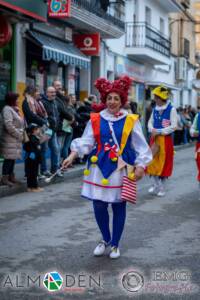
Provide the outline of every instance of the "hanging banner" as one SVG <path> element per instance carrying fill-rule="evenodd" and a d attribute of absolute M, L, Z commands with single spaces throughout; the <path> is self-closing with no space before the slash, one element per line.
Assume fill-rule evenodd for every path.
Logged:
<path fill-rule="evenodd" d="M 49 17 L 60 18 L 68 17 L 70 16 L 71 0 L 49 0 L 48 3 L 48 15 Z"/>
<path fill-rule="evenodd" d="M 99 55 L 100 45 L 100 35 L 99 33 L 95 33 L 93 34 L 80 34 L 74 35 L 73 40 L 74 38 L 74 43 L 84 54 L 92 56 L 96 56 Z"/>
<path fill-rule="evenodd" d="M 9 43 L 12 37 L 12 27 L 10 23 L 8 22 L 4 16 L 1 16 L 0 21 L 0 47 L 1 49 L 3 47 Z"/>

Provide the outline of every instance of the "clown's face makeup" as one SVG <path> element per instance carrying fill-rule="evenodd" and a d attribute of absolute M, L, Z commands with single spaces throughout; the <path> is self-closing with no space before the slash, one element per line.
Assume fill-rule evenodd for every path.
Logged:
<path fill-rule="evenodd" d="M 115 114 L 120 111 L 121 105 L 122 105 L 120 96 L 117 93 L 113 92 L 107 95 L 106 101 L 106 105 L 108 109 L 109 112 L 114 115 Z"/>

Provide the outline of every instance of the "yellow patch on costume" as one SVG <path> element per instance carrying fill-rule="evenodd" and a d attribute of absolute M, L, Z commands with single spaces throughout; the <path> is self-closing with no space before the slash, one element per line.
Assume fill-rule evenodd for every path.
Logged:
<path fill-rule="evenodd" d="M 160 145 L 159 146 L 159 151 L 154 157 L 150 164 L 149 164 L 147 168 L 147 172 L 149 175 L 158 176 L 162 173 L 164 167 L 166 154 L 165 149 L 165 137 L 163 136 L 157 136 L 156 139 L 156 144 Z"/>
<path fill-rule="evenodd" d="M 137 120 L 138 120 L 139 116 L 135 114 L 130 114 L 128 115 L 127 115 L 123 129 L 122 136 L 121 140 L 120 149 L 118 153 L 118 156 L 122 155 L 123 152 L 127 142 L 129 136 L 134 127 Z"/>

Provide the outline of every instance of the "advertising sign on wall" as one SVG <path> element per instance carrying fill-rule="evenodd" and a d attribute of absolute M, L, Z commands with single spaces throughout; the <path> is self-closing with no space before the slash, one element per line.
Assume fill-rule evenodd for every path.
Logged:
<path fill-rule="evenodd" d="M 69 17 L 70 15 L 71 0 L 49 0 L 48 3 L 48 15 L 49 17 L 60 18 Z"/>
<path fill-rule="evenodd" d="M 1 16 L 0 21 L 0 47 L 1 49 L 3 47 L 9 43 L 12 37 L 12 27 L 10 23 L 8 22 L 4 16 Z"/>
<path fill-rule="evenodd" d="M 91 34 L 82 34 L 74 35 L 74 42 L 75 44 L 84 54 L 92 56 L 96 56 L 99 55 L 100 45 L 100 34 L 98 33 L 95 33 Z"/>

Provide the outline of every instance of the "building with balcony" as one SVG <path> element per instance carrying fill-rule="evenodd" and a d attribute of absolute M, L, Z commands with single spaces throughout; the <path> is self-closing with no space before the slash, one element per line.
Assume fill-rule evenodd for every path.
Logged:
<path fill-rule="evenodd" d="M 114 53 L 115 61 L 115 67 L 114 76 L 118 76 L 125 73 L 133 77 L 134 81 L 134 85 L 132 93 L 132 99 L 144 108 L 146 103 L 140 99 L 146 94 L 145 99 L 152 99 L 151 89 L 159 84 L 164 84 L 172 90 L 173 101 L 176 106 L 183 104 L 191 104 L 196 107 L 196 93 L 192 87 L 192 82 L 194 74 L 194 35 L 192 31 L 193 22 L 187 24 L 191 27 L 183 32 L 185 32 L 182 39 L 178 41 L 178 34 L 173 26 L 177 26 L 178 21 L 171 23 L 171 18 L 169 21 L 169 16 L 179 16 L 187 12 L 187 18 L 192 20 L 192 16 L 187 11 L 191 1 L 177 0 L 162 1 L 154 0 L 127 0 L 125 7 L 125 35 L 118 40 L 108 40 L 106 43 L 109 52 Z M 182 45 L 182 51 L 184 58 L 179 52 L 175 52 L 176 47 L 180 47 L 180 42 Z M 177 76 L 186 76 L 188 80 L 184 80 L 177 81 Z M 142 93 L 142 83 L 146 90 Z M 106 72 L 110 77 L 110 69 Z"/>
<path fill-rule="evenodd" d="M 155 0 L 147 1 L 141 1 L 135 0 L 133 6 L 127 5 L 126 31 L 125 50 L 127 55 L 133 58 L 139 62 L 150 63 L 148 64 L 156 65 L 160 64 L 165 65 L 170 65 L 170 54 L 171 44 L 169 32 L 168 21 L 168 13 L 173 12 L 177 12 L 181 10 L 179 4 L 174 1 L 153 1 Z"/>
<path fill-rule="evenodd" d="M 89 0 L 71 0 L 71 15 L 67 22 L 68 24 L 72 25 L 75 30 L 80 31 L 84 33 L 92 32 L 98 32 L 101 36 L 101 38 L 117 38 L 121 37 L 124 33 L 125 25 L 123 18 L 123 8 L 121 14 L 119 12 L 119 7 L 121 7 L 121 4 L 117 2 L 109 4 L 109 1 Z M 125 1 L 121 1 L 122 3 Z"/>
<path fill-rule="evenodd" d="M 195 78 L 196 66 L 196 60 L 195 53 L 196 55 L 195 42 L 195 19 L 193 15 L 192 6 L 192 2 L 188 1 L 178 0 L 179 3 L 182 9 L 180 13 L 171 13 L 169 17 L 170 24 L 171 42 L 171 52 L 175 60 L 175 84 L 181 88 L 180 97 L 180 104 L 184 106 L 185 105 L 189 105 L 196 106 L 196 92 L 193 86 L 193 82 Z"/>
<path fill-rule="evenodd" d="M 193 85 L 197 92 L 198 97 L 197 102 L 197 106 L 200 107 L 200 2 L 196 0 L 191 0 L 191 12 L 195 20 L 195 38 L 196 56 L 196 65 L 197 67 L 196 72 L 196 76 L 194 82 L 193 80 Z"/>

